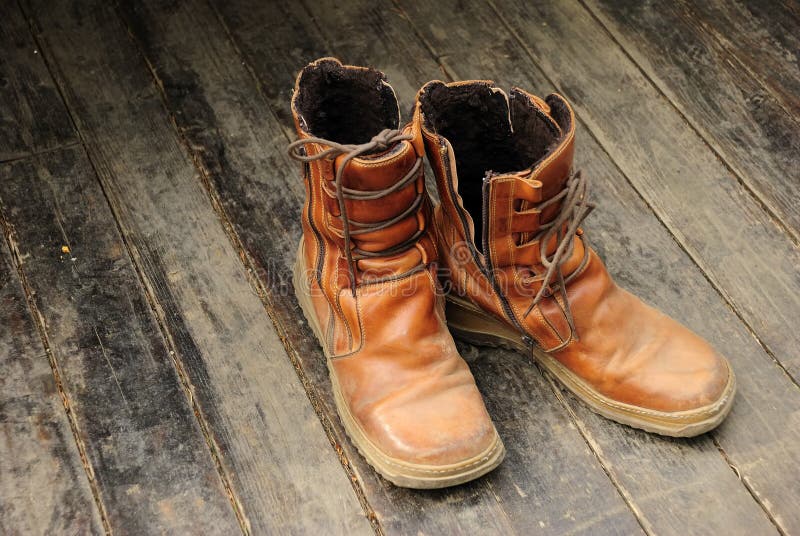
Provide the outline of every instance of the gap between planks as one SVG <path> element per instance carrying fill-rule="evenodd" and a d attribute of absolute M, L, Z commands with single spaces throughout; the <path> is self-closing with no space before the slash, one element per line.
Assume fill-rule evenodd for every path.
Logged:
<path fill-rule="evenodd" d="M 704 271 L 695 257 L 672 232 L 670 228 L 657 213 L 654 208 L 635 186 L 628 176 L 611 156 L 592 130 L 584 124 L 584 128 L 598 145 L 659 222 L 673 239 L 681 250 L 689 257 L 712 287 L 721 297 L 729 308 L 743 324 L 749 333 L 792 383 L 800 390 L 800 384 L 777 359 L 775 355 L 759 337 L 751 326 L 733 305 L 719 285 Z M 786 534 L 764 503 L 741 475 L 713 434 L 712 439 L 721 456 L 768 518 L 770 522 L 781 535 Z M 661 90 L 630 56 L 628 51 L 612 36 L 613 41 L 656 89 L 671 105 L 708 146 L 731 173 L 742 183 L 741 178 L 713 148 L 679 109 Z M 533 63 L 539 65 L 534 56 L 524 42 L 503 17 L 494 2 L 490 0 L 489 4 L 503 25 Z M 599 22 L 593 12 L 584 4 L 583 0 L 578 0 L 582 7 L 587 10 L 592 18 L 610 35 L 607 28 Z M 756 202 L 765 210 L 764 206 L 750 188 L 743 184 Z M 554 87 L 558 87 L 554 80 L 540 67 L 541 72 Z M 604 463 L 587 438 L 587 442 L 598 457 L 604 470 L 608 472 Z M 771 211 L 766 212 L 777 225 L 779 221 Z M 584 432 L 575 415 L 575 421 L 583 436 Z M 618 487 L 623 499 L 628 503 L 625 493 Z M 572 409 L 567 408 L 568 412 L 573 415 Z M 794 239 L 793 235 L 787 231 L 790 238 Z M 787 230 L 781 222 L 780 228 Z M 561 400 L 561 394 L 557 392 L 557 397 Z M 617 485 L 609 473 L 609 478 Z M 551 383 L 556 391 L 556 386 Z"/>
<path fill-rule="evenodd" d="M 699 260 L 695 254 L 686 247 L 652 205 L 639 190 L 629 176 L 617 163 L 592 129 L 582 122 L 584 130 L 589 134 L 640 198 L 682 251 L 688 256 L 712 287 L 720 296 L 728 307 L 742 323 L 748 332 L 794 386 L 800 390 L 800 380 L 794 378 L 783 364 L 779 361 L 774 353 L 758 335 L 752 326 L 734 304 L 722 287 L 703 269 Z M 539 65 L 535 56 L 518 33 L 510 26 L 493 1 L 489 0 L 488 3 L 504 27 L 519 45 L 531 62 L 538 66 L 550 84 L 556 88 L 560 87 Z M 736 176 L 738 182 L 738 176 L 713 148 L 709 147 L 728 170 Z M 773 222 L 781 228 L 783 227 L 770 211 L 766 211 L 767 214 Z M 648 82 L 662 95 L 661 90 L 647 77 Z M 764 208 L 757 197 L 752 197 L 762 209 Z M 693 131 L 697 132 L 693 125 L 687 121 L 688 125 Z M 787 236 L 794 242 L 793 236 L 789 232 Z M 623 49 L 624 54 L 628 56 L 628 52 Z M 686 121 L 685 115 L 679 115 Z M 618 41 L 613 41 L 619 46 Z M 634 63 L 639 70 L 639 65 Z M 590 10 L 590 16 L 594 17 Z M 704 137 L 700 136 L 705 142 Z"/>
<path fill-rule="evenodd" d="M 743 324 L 748 332 L 795 386 L 800 387 L 798 383 L 759 337 L 750 325 L 732 304 L 723 291 L 700 266 L 697 260 L 682 244 L 658 215 L 654 208 L 634 185 L 625 172 L 621 169 L 602 144 L 594 132 L 583 123 L 584 130 L 590 135 L 641 200 L 682 251 L 688 255 L 692 262 L 721 297 L 727 306 Z M 536 364 L 547 379 L 556 397 L 564 407 L 586 443 L 597 459 L 600 465 L 636 518 L 645 534 L 654 534 L 654 530 L 633 503 L 632 499 L 619 481 L 608 468 L 607 463 L 595 442 L 590 438 L 585 425 L 564 398 L 557 384 L 549 374 Z M 647 74 L 643 72 L 648 82 L 655 87 L 659 92 L 701 138 L 753 198 L 778 226 L 786 232 L 792 240 L 796 240 L 793 234 L 744 182 L 741 178 L 708 143 L 676 105 L 661 90 Z M 735 467 L 716 438 L 712 436 L 712 440 L 720 455 L 781 536 L 786 534 L 761 500 Z M 454 82 L 454 77 L 441 60 L 447 55 L 440 55 L 418 30 L 416 26 L 397 0 L 392 0 L 397 10 L 410 24 L 414 33 L 449 80 Z M 522 40 L 504 19 L 494 3 L 490 1 L 489 4 L 507 30 L 519 44 L 533 63 L 539 65 Z M 606 27 L 599 22 L 594 14 L 585 4 L 583 0 L 577 0 L 601 26 L 605 32 L 610 33 Z M 611 36 L 614 42 L 634 64 L 641 71 L 640 67 L 617 40 Z M 555 88 L 559 86 L 540 67 L 541 71 Z"/>
<path fill-rule="evenodd" d="M 594 442 L 589 439 L 586 430 L 585 425 L 566 401 L 557 385 L 549 374 L 541 368 L 538 362 L 534 362 L 537 368 L 546 380 L 559 403 L 564 408 L 570 419 L 575 425 L 580 435 L 594 456 L 601 468 L 637 521 L 642 530 L 649 536 L 654 534 L 653 529 L 633 502 L 631 497 L 608 467 L 607 463 Z M 455 77 L 439 59 L 444 57 L 438 54 L 432 46 L 420 33 L 413 22 L 396 0 L 391 0 L 396 8 L 404 18 L 409 21 L 415 35 L 430 54 L 433 61 L 437 63 L 449 82 L 455 81 Z"/>
<path fill-rule="evenodd" d="M 583 0 L 576 0 L 619 49 L 630 62 L 657 92 L 676 112 L 698 136 L 704 144 L 717 158 L 755 202 L 770 218 L 775 225 L 784 233 L 785 233 L 796 246 L 800 246 L 800 231 L 796 230 L 782 220 L 763 195 L 747 181 L 745 176 L 726 160 L 710 141 L 708 136 L 697 126 L 696 122 L 685 113 L 678 104 L 665 93 L 660 86 L 635 59 L 607 26 Z M 715 41 L 730 55 L 736 59 L 734 54 L 725 48 L 713 32 L 709 32 Z M 761 80 L 754 75 L 754 79 L 767 91 L 771 91 Z M 782 108 L 789 118 L 796 122 L 798 121 L 786 109 Z M 746 65 L 739 62 L 743 68 L 748 69 Z M 509 27 L 503 20 L 504 26 Z M 493 3 L 491 8 L 496 9 Z"/>
<path fill-rule="evenodd" d="M 155 304 L 155 298 L 141 269 L 141 259 L 133 251 L 123 231 L 117 208 L 111 200 L 107 192 L 106 186 L 100 178 L 83 134 L 78 128 L 72 111 L 68 105 L 61 86 L 53 71 L 48 50 L 39 40 L 33 27 L 33 21 L 18 0 L 18 8 L 27 21 L 31 37 L 41 53 L 41 57 L 54 84 L 78 138 L 78 142 L 42 152 L 44 154 L 69 147 L 81 146 L 84 152 L 102 192 L 105 200 L 113 214 L 117 231 L 124 246 L 143 289 L 149 306 L 155 317 L 159 331 L 165 343 L 182 388 L 198 423 L 211 456 L 232 508 L 243 533 L 250 535 L 249 524 L 219 457 L 219 449 L 210 433 L 208 424 L 193 396 L 187 374 L 177 357 L 175 344 L 166 328 Z M 22 270 L 17 248 L 13 244 L 8 223 L 0 213 L 0 221 L 6 230 L 6 238 L 22 281 L 28 303 L 37 320 L 37 325 L 53 369 L 58 390 L 61 395 L 87 476 L 107 534 L 112 534 L 107 514 L 94 478 L 94 472 L 86 457 L 85 447 L 78 434 L 78 427 L 72 414 L 67 396 L 63 389 L 58 368 L 48 342 L 44 320 L 34 302 L 32 291 Z"/>
<path fill-rule="evenodd" d="M 783 529 L 764 503 L 759 498 L 756 492 L 747 481 L 746 478 L 743 478 L 738 468 L 730 459 L 724 449 L 719 442 L 717 438 L 712 436 L 712 440 L 722 457 L 756 503 L 757 503 L 776 530 L 781 536 L 787 536 L 787 532 Z"/>
<path fill-rule="evenodd" d="M 177 358 L 177 346 L 165 324 L 161 309 L 157 306 L 155 294 L 141 267 L 142 259 L 130 245 L 123 228 L 117 207 L 108 194 L 106 188 L 95 168 L 95 164 L 86 150 L 87 158 L 99 183 L 105 199 L 113 215 L 118 233 L 127 253 L 131 260 L 138 279 L 142 286 L 149 308 L 153 313 L 160 333 L 165 342 L 172 363 L 176 371 L 179 381 L 201 431 L 216 469 L 243 534 L 250 535 L 250 525 L 245 515 L 244 510 L 231 484 L 231 480 L 220 459 L 220 449 L 210 431 L 210 427 L 204 414 L 195 399 L 189 377 L 180 359 Z"/>
<path fill-rule="evenodd" d="M 232 223 L 228 218 L 217 197 L 200 157 L 190 150 L 195 163 L 201 172 L 202 179 L 208 194 L 226 229 L 230 233 L 230 238 L 239 251 L 243 261 L 248 269 L 248 275 L 253 273 L 252 265 L 248 255 L 242 246 L 240 239 L 233 229 Z M 619 487 L 618 483 L 611 475 L 600 456 L 592 444 L 586 437 L 576 416 L 567 408 L 568 413 L 581 431 L 582 437 L 600 464 L 603 470 L 621 495 L 621 497 L 636 518 L 638 523 L 646 533 L 651 534 L 653 530 L 648 530 L 636 509 L 632 506 L 627 496 Z M 305 386 L 307 380 L 303 372 L 293 357 L 293 348 L 290 341 L 284 336 L 284 332 L 271 314 L 270 314 L 278 332 Z M 258 77 L 254 75 L 252 66 L 245 60 L 243 55 L 237 46 L 235 40 L 231 38 L 229 30 L 223 20 L 220 21 L 228 34 L 228 38 L 232 43 L 234 48 L 250 74 L 254 78 L 260 94 L 264 97 L 263 90 Z M 269 314 L 272 302 L 269 293 L 263 290 L 260 280 L 254 277 L 256 290 L 266 305 Z M 415 34 L 431 53 L 438 66 L 449 79 L 453 78 L 443 64 L 439 61 L 439 57 L 430 48 L 415 30 Z M 148 65 L 155 80 L 162 93 L 162 101 L 168 111 L 163 85 L 153 67 L 148 60 Z M 560 402 L 564 405 L 566 404 L 557 389 L 551 382 L 550 384 Z M 271 114 L 275 115 L 271 105 L 267 105 Z M 174 118 L 170 113 L 173 124 L 177 130 Z M 320 419 L 325 419 L 324 424 L 327 418 L 320 415 Z M 317 408 L 312 398 L 312 405 Z M 219 19 L 219 14 L 214 10 Z M 289 137 L 284 129 L 284 134 Z M 309 398 L 313 396 L 309 392 Z"/>
<path fill-rule="evenodd" d="M 13 229 L 3 213 L 0 205 L 0 224 L 3 228 L 7 246 L 11 252 L 14 264 L 21 282 L 28 306 L 32 314 L 54 376 L 55 384 L 62 401 L 68 420 L 95 503 L 98 509 L 104 531 L 108 534 L 112 534 L 111 527 L 106 509 L 101 497 L 99 488 L 94 475 L 94 470 L 87 458 L 85 444 L 81 438 L 77 421 L 73 414 L 68 396 L 64 389 L 58 364 L 52 351 L 46 329 L 46 323 L 35 302 L 33 290 L 22 268 L 22 260 L 17 246 L 13 236 Z M 60 86 L 56 81 L 49 61 L 34 31 L 32 18 L 28 17 L 21 4 L 17 0 L 17 8 L 27 23 L 28 33 L 38 49 L 42 51 L 41 58 L 56 89 L 74 130 L 80 136 L 73 117 L 67 106 Z M 5 161 L 4 164 L 25 159 L 63 149 L 83 145 L 83 141 L 79 136 L 79 141 L 69 144 Z"/>
<path fill-rule="evenodd" d="M 557 381 L 550 372 L 546 370 L 536 361 L 535 363 L 540 372 L 546 379 L 557 400 L 561 403 L 575 425 L 582 438 L 594 455 L 605 474 L 615 487 L 625 503 L 633 513 L 643 531 L 649 536 L 655 534 L 654 528 L 647 521 L 644 515 L 634 503 L 634 500 L 619 480 L 607 466 L 607 461 L 601 456 L 601 450 L 595 441 L 592 440 L 588 432 L 585 424 L 566 401 Z"/>
<path fill-rule="evenodd" d="M 324 429 L 326 435 L 351 483 L 357 498 L 376 535 L 383 536 L 384 532 L 344 451 L 337 441 L 330 420 L 323 410 L 312 381 L 308 378 L 296 357 L 297 351 L 282 325 L 273 315 L 274 305 L 270 294 L 261 280 L 256 276 L 257 268 L 244 246 L 223 206 L 209 176 L 209 171 L 180 130 L 173 115 L 169 109 L 163 83 L 155 69 L 123 17 L 115 10 L 117 16 L 146 66 L 157 88 L 160 101 L 179 143 L 190 157 L 199 174 L 204 191 L 226 234 L 244 266 L 250 285 L 262 301 L 265 311 L 272 322 L 313 408 Z M 208 4 L 225 32 L 225 37 L 232 45 L 242 63 L 254 80 L 266 107 L 275 118 L 277 123 L 282 123 L 267 102 L 262 87 L 251 66 L 246 61 L 226 25 L 213 5 Z M 187 395 L 198 418 L 202 415 L 192 396 L 185 371 L 175 358 L 173 342 L 169 336 L 170 352 L 182 382 L 187 390 Z M 239 519 L 241 512 L 242 528 L 246 535 L 250 532 L 242 509 L 228 480 L 223 479 Z M 201 426 L 220 472 L 224 471 L 218 456 L 218 448 L 211 446 L 214 442 L 204 421 Z M 156 312 L 160 328 L 165 332 L 161 316 Z M 146 281 L 137 264 L 136 270 L 140 280 Z M 113 204 L 109 201 L 119 226 L 119 218 Z M 287 143 L 291 141 L 286 132 L 282 130 Z M 148 290 L 148 301 L 152 300 L 149 286 L 145 285 Z M 126 242 L 126 247 L 132 258 L 136 258 L 132 253 Z M 151 301 L 151 309 L 156 308 Z"/>
<path fill-rule="evenodd" d="M 32 315 L 38 333 L 53 374 L 55 384 L 64 408 L 66 415 L 90 488 L 96 506 L 97 506 L 103 529 L 107 534 L 111 534 L 111 528 L 105 508 L 100 495 L 100 491 L 94 476 L 94 471 L 87 458 L 85 445 L 80 436 L 79 426 L 73 414 L 69 398 L 63 387 L 62 376 L 58 364 L 52 351 L 46 329 L 45 321 L 35 302 L 34 293 L 22 268 L 23 261 L 15 240 L 13 228 L 4 215 L 0 205 L 0 223 L 5 239 L 5 243 L 9 250 L 24 293 L 28 308 Z"/>

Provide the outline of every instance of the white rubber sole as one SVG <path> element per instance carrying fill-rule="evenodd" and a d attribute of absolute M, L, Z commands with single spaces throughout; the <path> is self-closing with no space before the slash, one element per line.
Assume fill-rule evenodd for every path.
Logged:
<path fill-rule="evenodd" d="M 337 411 L 348 436 L 364 458 L 378 473 L 397 486 L 418 489 L 433 489 L 453 486 L 473 480 L 489 472 L 501 463 L 505 454 L 504 444 L 496 433 L 493 443 L 477 456 L 448 465 L 430 465 L 410 463 L 387 455 L 371 442 L 351 413 L 341 393 L 337 376 L 325 347 L 324 336 L 315 313 L 308 290 L 309 286 L 305 280 L 307 272 L 304 262 L 303 243 L 301 239 L 293 274 L 293 281 L 296 295 L 304 315 L 325 353 Z"/>
<path fill-rule="evenodd" d="M 712 404 L 692 410 L 677 412 L 664 412 L 635 406 L 616 401 L 601 394 L 574 373 L 548 354 L 524 344 L 518 331 L 493 317 L 466 300 L 453 296 L 447 296 L 447 323 L 452 333 L 458 338 L 475 345 L 502 347 L 533 356 L 547 372 L 556 378 L 576 396 L 597 413 L 616 422 L 657 434 L 674 437 L 694 437 L 717 427 L 725 418 L 732 408 L 736 387 L 736 377 L 730 369 L 728 382 L 722 396 Z"/>

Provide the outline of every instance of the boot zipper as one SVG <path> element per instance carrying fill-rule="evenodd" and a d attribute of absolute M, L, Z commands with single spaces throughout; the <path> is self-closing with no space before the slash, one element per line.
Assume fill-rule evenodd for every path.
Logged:
<path fill-rule="evenodd" d="M 317 281 L 322 289 L 321 278 L 322 267 L 325 249 L 325 245 L 317 228 L 313 220 L 313 201 L 314 199 L 310 165 L 307 161 L 304 165 L 304 178 L 307 183 L 307 188 L 309 199 L 307 215 L 309 225 L 317 240 L 317 260 L 315 269 Z"/>
<path fill-rule="evenodd" d="M 489 247 L 488 216 L 490 195 L 491 179 L 498 174 L 489 169 L 483 178 L 482 189 L 482 233 L 484 256 L 487 263 L 487 276 L 499 298 L 507 317 L 513 322 L 516 327 L 521 333 L 521 341 L 529 348 L 533 347 L 535 343 L 532 338 L 528 336 L 520 321 L 518 320 L 505 296 L 500 290 L 495 278 L 493 276 L 494 268 L 492 256 Z"/>
<path fill-rule="evenodd" d="M 310 163 L 305 162 L 303 166 L 304 175 L 304 179 L 307 183 L 307 188 L 309 199 L 307 215 L 310 227 L 316 239 L 318 245 L 317 250 L 317 258 L 315 270 L 315 276 L 320 289 L 323 289 L 322 280 L 322 270 L 325 252 L 325 243 L 322 238 L 320 233 L 315 224 L 313 218 L 313 205 L 314 197 Z M 333 352 L 333 336 L 336 313 L 326 298 L 330 313 L 325 335 L 327 348 L 324 349 Z"/>
<path fill-rule="evenodd" d="M 483 252 L 488 260 L 489 256 L 488 220 L 487 213 L 488 215 L 490 191 L 489 193 L 491 179 L 494 174 L 493 170 L 487 170 L 482 181 L 482 225 L 481 232 L 482 236 Z"/>
<path fill-rule="evenodd" d="M 526 335 L 524 329 L 511 308 L 507 300 L 501 292 L 494 278 L 490 275 L 493 270 L 491 259 L 488 249 L 488 243 L 486 231 L 487 227 L 489 181 L 484 178 L 482 189 L 482 222 L 483 226 L 482 233 L 486 251 L 484 256 L 486 263 L 480 262 L 478 253 L 473 242 L 470 238 L 468 231 L 469 227 L 466 220 L 465 211 L 462 207 L 454 206 L 459 217 L 464 235 L 468 239 L 467 243 L 474 261 L 480 270 L 487 279 L 498 297 L 506 315 L 521 333 L 522 342 L 530 347 L 531 338 Z M 451 167 L 446 145 L 442 138 L 439 138 L 440 152 L 446 177 L 448 192 L 451 200 L 455 206 L 457 196 L 453 184 Z"/>

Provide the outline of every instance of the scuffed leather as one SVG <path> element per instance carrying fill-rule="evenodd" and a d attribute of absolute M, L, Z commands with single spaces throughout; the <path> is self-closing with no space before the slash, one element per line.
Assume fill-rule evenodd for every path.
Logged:
<path fill-rule="evenodd" d="M 364 337 L 363 348 L 351 355 L 335 358 L 333 362 L 342 391 L 354 415 L 373 440 L 390 456 L 423 464 L 442 465 L 473 457 L 490 446 L 496 433 L 467 365 L 459 355 L 445 324 L 442 300 L 433 269 L 429 268 L 391 283 L 367 284 L 359 287 L 357 300 Z M 356 307 L 351 295 L 345 294 L 342 298 L 343 307 L 350 309 Z"/>
<path fill-rule="evenodd" d="M 542 348 L 554 348 L 569 338 L 569 326 L 558 297 L 547 296 L 525 318 L 524 314 L 540 286 L 544 268 L 540 262 L 540 247 L 554 252 L 555 240 L 547 245 L 531 239 L 540 224 L 553 218 L 559 206 L 553 205 L 543 214 L 531 207 L 559 193 L 572 171 L 576 122 L 571 107 L 560 95 L 552 95 L 544 100 L 515 88 L 512 93 L 554 120 L 561 132 L 559 142 L 544 159 L 527 169 L 488 178 L 487 246 L 482 253 L 476 245 L 475 227 L 460 198 L 456 157 L 450 142 L 427 126 L 420 97 L 433 82 L 422 88 L 417 97 L 414 119 L 421 129 L 441 200 L 434 217 L 447 287 L 510 326 Z M 578 338 L 551 355 L 599 393 L 615 401 L 661 412 L 676 412 L 700 408 L 720 400 L 731 375 L 728 361 L 691 331 L 616 285 L 595 252 L 590 250 L 588 262 L 582 265 L 585 244 L 578 230 L 574 251 L 562 268 L 565 277 L 573 276 L 567 287 L 568 300 L 575 323 Z M 551 115 L 551 106 L 558 106 L 559 116 Z M 459 82 L 461 87 L 472 82 Z"/>
<path fill-rule="evenodd" d="M 310 162 L 306 176 L 306 197 L 302 216 L 305 263 L 315 311 L 324 332 L 324 345 L 348 410 L 372 444 L 388 456 L 410 463 L 436 466 L 454 464 L 485 451 L 496 439 L 496 433 L 469 368 L 458 353 L 444 320 L 444 300 L 435 274 L 438 252 L 431 234 L 431 208 L 421 168 L 417 179 L 385 197 L 373 200 L 347 200 L 348 217 L 355 221 L 374 222 L 402 214 L 421 192 L 424 196 L 420 210 L 384 229 L 351 237 L 365 251 L 379 251 L 406 240 L 421 228 L 424 232 L 412 249 L 390 257 L 365 258 L 357 261 L 355 298 L 350 285 L 343 250 L 343 231 L 333 182 L 338 161 L 322 160 Z M 355 158 L 343 172 L 344 187 L 362 190 L 379 190 L 395 184 L 410 171 L 424 150 L 419 129 L 412 123 L 403 128 L 414 137 L 409 141 L 400 141 L 382 153 Z M 294 104 L 303 90 L 300 73 L 296 86 L 292 108 L 299 137 L 313 137 Z M 325 150 L 316 144 L 307 147 L 311 154 Z M 360 68 L 339 65 L 345 69 Z M 365 139 L 375 134 L 366 132 Z"/>

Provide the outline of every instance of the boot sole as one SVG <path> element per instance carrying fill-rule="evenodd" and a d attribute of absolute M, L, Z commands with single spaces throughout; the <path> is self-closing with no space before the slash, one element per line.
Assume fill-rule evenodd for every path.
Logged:
<path fill-rule="evenodd" d="M 729 379 L 721 397 L 714 403 L 697 409 L 678 412 L 662 412 L 618 402 L 600 393 L 554 358 L 538 349 L 529 347 L 523 343 L 519 332 L 463 299 L 448 295 L 447 302 L 447 323 L 454 336 L 469 343 L 481 346 L 499 347 L 530 355 L 539 362 L 546 372 L 552 375 L 595 412 L 616 422 L 661 435 L 675 437 L 694 437 L 717 427 L 725 418 L 732 408 L 736 386 L 735 376 L 729 367 Z"/>
<path fill-rule="evenodd" d="M 301 239 L 293 272 L 293 281 L 295 292 L 302 311 L 325 354 L 337 412 L 348 436 L 364 458 L 378 473 L 397 486 L 418 489 L 435 489 L 453 486 L 473 480 L 491 471 L 501 463 L 505 454 L 504 444 L 496 433 L 491 445 L 478 455 L 453 464 L 443 465 L 432 465 L 411 463 L 387 455 L 371 442 L 351 413 L 343 398 L 336 373 L 331 364 L 331 359 L 325 347 L 323 333 L 318 322 L 305 279 L 307 273 L 304 260 L 303 243 Z"/>

